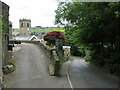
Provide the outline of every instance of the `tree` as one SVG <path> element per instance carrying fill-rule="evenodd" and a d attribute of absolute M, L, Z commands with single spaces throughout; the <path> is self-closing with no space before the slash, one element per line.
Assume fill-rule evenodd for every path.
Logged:
<path fill-rule="evenodd" d="M 54 31 L 46 33 L 43 37 L 43 39 L 51 44 L 55 45 L 55 41 L 58 39 L 62 39 L 65 45 L 66 41 L 66 39 L 63 33 L 59 31 Z"/>
<path fill-rule="evenodd" d="M 118 74 L 118 68 L 120 67 L 118 63 L 120 63 L 119 61 L 120 51 L 120 29 L 119 31 L 120 25 L 120 2 L 114 2 L 116 3 L 108 2 L 97 2 L 93 3 L 89 2 L 90 3 L 71 2 L 62 2 L 58 5 L 58 9 L 56 11 L 56 17 L 55 24 L 63 25 L 66 28 L 65 33 L 68 40 L 73 45 L 77 47 L 78 51 L 83 52 L 87 49 L 91 51 L 91 56 L 90 61 L 91 63 L 106 67 L 108 69 L 113 73 L 114 72 Z"/>

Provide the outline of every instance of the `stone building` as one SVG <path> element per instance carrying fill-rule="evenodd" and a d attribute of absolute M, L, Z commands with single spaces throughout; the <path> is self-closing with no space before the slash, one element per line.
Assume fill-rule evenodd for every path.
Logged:
<path fill-rule="evenodd" d="M 4 3 L 5 2 L 0 1 L 0 87 L 2 87 L 2 80 L 1 80 L 3 76 L 2 67 L 2 66 L 6 64 L 7 57 L 8 55 L 8 51 L 9 37 L 9 6 Z"/>
<path fill-rule="evenodd" d="M 20 35 L 27 36 L 28 36 L 32 33 L 30 31 L 31 25 L 31 20 L 29 19 L 20 19 L 19 21 L 19 25 Z"/>

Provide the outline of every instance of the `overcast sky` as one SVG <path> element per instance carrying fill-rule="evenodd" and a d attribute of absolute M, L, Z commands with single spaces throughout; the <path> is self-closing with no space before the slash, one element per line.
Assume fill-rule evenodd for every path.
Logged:
<path fill-rule="evenodd" d="M 10 13 L 9 19 L 13 24 L 13 28 L 19 28 L 19 20 L 20 18 L 24 18 L 31 19 L 32 23 L 31 21 L 32 27 L 37 26 L 54 26 L 55 15 L 55 11 L 57 8 L 58 3 L 57 0 L 0 0 L 2 1 L 9 5 L 10 6 L 10 10 L 9 15 Z"/>

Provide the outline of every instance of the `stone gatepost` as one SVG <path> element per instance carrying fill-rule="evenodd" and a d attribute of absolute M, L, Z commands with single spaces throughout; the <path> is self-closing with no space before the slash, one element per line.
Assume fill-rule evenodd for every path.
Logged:
<path fill-rule="evenodd" d="M 63 50 L 63 40 L 61 39 L 57 39 L 55 43 L 56 46 L 56 50 L 60 51 L 58 50 Z"/>
<path fill-rule="evenodd" d="M 64 55 L 63 44 L 63 40 L 61 39 L 57 39 L 55 44 L 56 46 L 56 51 L 59 57 L 60 61 L 64 61 Z"/>
<path fill-rule="evenodd" d="M 56 52 L 58 56 L 59 60 L 57 62 L 56 60 L 55 67 L 55 75 L 58 76 L 59 76 L 60 72 L 60 66 L 61 62 L 65 61 L 64 60 L 64 56 L 63 45 L 63 40 L 61 39 L 57 39 L 55 43 L 56 48 Z"/>

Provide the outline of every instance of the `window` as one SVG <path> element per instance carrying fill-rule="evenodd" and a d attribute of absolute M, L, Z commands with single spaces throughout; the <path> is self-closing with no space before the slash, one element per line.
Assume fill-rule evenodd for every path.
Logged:
<path fill-rule="evenodd" d="M 22 22 L 20 27 L 23 27 L 23 23 Z"/>
<path fill-rule="evenodd" d="M 27 23 L 27 27 L 29 27 L 29 23 Z"/>

